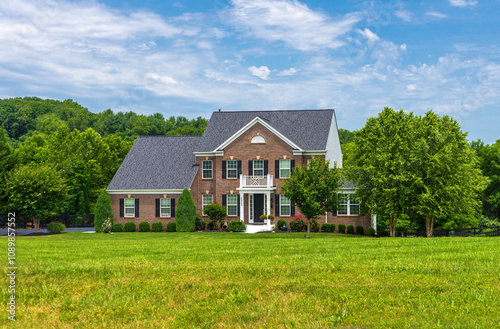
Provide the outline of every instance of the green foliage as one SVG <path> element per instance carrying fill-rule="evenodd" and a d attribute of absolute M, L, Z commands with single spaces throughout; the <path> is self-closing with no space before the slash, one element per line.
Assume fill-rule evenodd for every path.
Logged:
<path fill-rule="evenodd" d="M 113 223 L 112 222 L 108 217 L 102 224 L 102 232 L 106 233 L 110 233 L 112 230 Z"/>
<path fill-rule="evenodd" d="M 47 231 L 50 233 L 60 233 L 64 231 L 65 231 L 66 228 L 64 224 L 59 222 L 51 222 L 47 227 Z"/>
<path fill-rule="evenodd" d="M 364 228 L 363 226 L 359 226 L 359 225 L 355 227 L 355 231 L 357 235 L 364 235 Z"/>
<path fill-rule="evenodd" d="M 111 223 L 113 223 L 113 214 L 111 206 L 111 201 L 109 193 L 105 190 L 102 190 L 97 200 L 95 209 L 94 214 L 94 227 L 96 232 L 102 232 L 103 228 L 101 227 L 105 220 L 110 219 Z"/>
<path fill-rule="evenodd" d="M 217 222 L 213 221 L 211 221 L 207 223 L 207 230 L 216 230 L 218 229 Z"/>
<path fill-rule="evenodd" d="M 339 170 L 334 163 L 334 168 L 330 168 L 329 162 L 322 157 L 318 157 L 311 160 L 307 166 L 300 167 L 300 166 L 294 168 L 292 173 L 289 178 L 285 180 L 282 186 L 282 190 L 289 199 L 299 208 L 301 213 L 309 220 L 318 216 L 322 215 L 328 210 L 335 208 L 338 203 L 338 192 L 343 182 Z M 310 228 L 310 220 L 307 223 L 307 238 L 309 238 Z"/>
<path fill-rule="evenodd" d="M 500 226 L 500 221 L 499 223 L 498 219 L 493 220 L 483 215 L 479 215 L 478 220 L 478 227 L 493 227 Z"/>
<path fill-rule="evenodd" d="M 304 230 L 306 228 L 305 217 L 301 215 L 294 215 L 293 217 L 292 215 L 292 219 L 290 222 L 290 229 L 294 231 L 300 232 Z"/>
<path fill-rule="evenodd" d="M 167 228 L 167 232 L 176 232 L 176 223 L 174 222 L 168 222 L 166 228 Z"/>
<path fill-rule="evenodd" d="M 205 230 L 206 226 L 206 221 L 201 218 L 203 217 L 199 214 L 196 215 L 195 230 Z"/>
<path fill-rule="evenodd" d="M 407 231 L 407 227 L 403 226 L 397 226 L 396 229 L 396 236 L 401 236 Z"/>
<path fill-rule="evenodd" d="M 283 219 L 279 219 L 277 222 L 277 224 L 278 228 L 285 227 L 287 227 L 287 223 L 286 220 Z"/>
<path fill-rule="evenodd" d="M 335 232 L 335 224 L 327 223 L 323 223 L 321 226 L 321 231 L 324 232 Z"/>
<path fill-rule="evenodd" d="M 312 219 L 310 225 L 310 231 L 313 232 L 319 232 L 320 228 L 320 226 L 316 219 Z"/>
<path fill-rule="evenodd" d="M 226 207 L 221 205 L 217 203 L 213 203 L 204 207 L 204 208 L 203 212 L 208 216 L 212 223 L 211 225 L 214 229 L 218 229 L 219 225 L 220 224 L 224 221 L 227 215 L 227 211 Z"/>
<path fill-rule="evenodd" d="M 176 228 L 177 232 L 193 232 L 195 229 L 196 215 L 196 206 L 189 190 L 186 187 L 181 194 L 178 200 L 176 211 Z"/>
<path fill-rule="evenodd" d="M 136 230 L 136 224 L 134 222 L 130 221 L 126 223 L 125 222 L 124 228 L 124 232 L 135 232 Z"/>
<path fill-rule="evenodd" d="M 16 162 L 16 156 L 12 148 L 9 144 L 6 132 L 2 125 L 0 126 L 0 210 L 3 214 L 10 212 L 6 207 L 8 204 L 8 194 L 6 190 L 6 182 L 7 176 L 10 171 L 14 169 Z M 1 207 L 5 207 L 3 210 Z"/>
<path fill-rule="evenodd" d="M 339 137 L 341 145 L 343 146 L 348 143 L 350 143 L 354 141 L 354 132 L 352 132 L 348 130 L 340 128 L 339 130 L 338 128 Z"/>
<path fill-rule="evenodd" d="M 49 215 L 56 214 L 60 211 L 60 202 L 67 197 L 67 188 L 65 182 L 53 168 L 46 166 L 23 166 L 13 171 L 7 176 L 6 189 L 9 196 L 9 211 L 13 212 L 34 218 L 35 230 L 38 233 L 39 225 L 39 221 Z"/>
<path fill-rule="evenodd" d="M 345 224 L 338 224 L 338 233 L 345 233 L 346 228 Z"/>
<path fill-rule="evenodd" d="M 160 221 L 156 222 L 155 221 L 152 225 L 151 230 L 153 232 L 161 232 L 163 230 L 163 226 L 164 227 L 162 222 Z"/>
<path fill-rule="evenodd" d="M 500 218 L 500 140 L 497 140 L 493 145 L 486 145 L 481 141 L 479 140 L 472 143 L 472 147 L 479 158 L 480 168 L 485 176 L 489 178 L 489 183 L 482 195 L 482 199 L 484 212 L 490 219 Z"/>
<path fill-rule="evenodd" d="M 123 230 L 123 224 L 121 223 L 113 223 L 112 226 L 112 231 L 115 232 L 122 232 Z M 135 228 L 134 226 L 134 230 L 135 232 Z"/>
<path fill-rule="evenodd" d="M 374 228 L 370 226 L 370 227 L 367 228 L 365 232 L 365 235 L 370 236 L 375 236 L 376 231 L 375 230 Z"/>
<path fill-rule="evenodd" d="M 243 232 L 246 230 L 246 226 L 245 223 L 239 220 L 233 220 L 228 223 L 228 227 L 227 229 L 231 232 Z"/>
<path fill-rule="evenodd" d="M 150 230 L 150 226 L 149 222 L 145 221 L 144 221 L 139 224 L 139 232 L 149 232 Z"/>
<path fill-rule="evenodd" d="M 356 233 L 354 231 L 354 226 L 352 225 L 348 225 L 346 228 L 347 235 L 348 234 L 352 234 Z"/>

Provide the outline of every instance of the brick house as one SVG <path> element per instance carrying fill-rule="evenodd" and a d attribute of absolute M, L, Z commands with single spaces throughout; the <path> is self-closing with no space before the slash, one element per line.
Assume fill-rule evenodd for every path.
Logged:
<path fill-rule="evenodd" d="M 316 156 L 325 156 L 332 164 L 342 167 L 342 154 L 334 110 L 303 110 L 299 111 L 266 111 L 214 112 L 202 136 L 156 136 L 138 137 L 107 189 L 110 194 L 115 222 L 133 221 L 137 224 L 143 221 L 153 222 L 161 221 L 165 224 L 170 221 L 175 221 L 175 210 L 177 201 L 184 187 L 189 188 L 199 212 L 207 220 L 202 211 L 204 205 L 217 202 L 227 207 L 228 220 L 240 219 L 246 223 L 249 231 L 256 231 L 270 229 L 269 223 L 259 218 L 264 213 L 275 215 L 274 224 L 279 219 L 289 220 L 300 212 L 281 191 L 281 185 L 295 166 L 307 165 L 307 161 Z M 360 203 L 353 196 L 354 186 L 344 185 L 342 201 L 335 213 L 328 213 L 320 217 L 320 223 L 371 226 L 371 219 L 368 214 L 359 216 Z"/>

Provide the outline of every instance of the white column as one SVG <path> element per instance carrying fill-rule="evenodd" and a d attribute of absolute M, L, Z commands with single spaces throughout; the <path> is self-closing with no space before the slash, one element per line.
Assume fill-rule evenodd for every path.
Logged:
<path fill-rule="evenodd" d="M 267 201 L 266 206 L 267 204 L 266 211 L 266 215 L 270 215 L 271 209 L 270 211 L 271 200 L 270 196 L 271 192 L 269 191 L 267 191 L 266 194 L 266 199 Z M 269 225 L 271 224 L 271 220 L 269 218 L 267 221 L 267 225 Z"/>
<path fill-rule="evenodd" d="M 243 191 L 240 191 L 240 196 L 239 194 L 240 200 L 240 219 L 243 223 L 244 221 L 244 195 L 245 195 Z"/>
<path fill-rule="evenodd" d="M 376 232 L 377 230 L 377 216 L 378 215 L 374 214 L 372 216 L 372 226 L 375 230 Z"/>

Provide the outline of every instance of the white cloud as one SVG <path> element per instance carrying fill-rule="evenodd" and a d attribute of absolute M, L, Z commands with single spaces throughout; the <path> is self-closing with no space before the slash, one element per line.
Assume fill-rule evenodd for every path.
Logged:
<path fill-rule="evenodd" d="M 354 24 L 361 20 L 361 15 L 354 13 L 348 14 L 334 19 L 320 12 L 314 11 L 298 1 L 282 0 L 275 1 L 267 0 L 232 0 L 233 7 L 224 13 L 230 23 L 246 31 L 252 36 L 272 42 L 282 42 L 292 48 L 304 51 L 310 51 L 322 49 L 333 49 L 341 47 L 345 43 L 339 38 L 351 31 Z"/>
<path fill-rule="evenodd" d="M 256 66 L 252 66 L 247 69 L 251 72 L 251 74 L 260 78 L 264 80 L 266 80 L 268 79 L 271 72 L 268 67 L 264 66 L 260 66 L 258 69 Z"/>
<path fill-rule="evenodd" d="M 380 39 L 377 35 L 367 28 L 366 27 L 363 31 L 358 29 L 356 31 L 363 36 L 369 40 L 370 42 L 379 41 Z"/>
<path fill-rule="evenodd" d="M 403 9 L 398 9 L 400 10 L 396 10 L 394 14 L 399 18 L 403 20 L 404 21 L 409 22 L 411 21 L 411 17 L 412 13 L 407 10 Z"/>
<path fill-rule="evenodd" d="M 292 68 L 285 70 L 282 71 L 277 74 L 280 76 L 291 76 L 296 74 L 297 72 L 297 68 L 296 70 L 293 66 Z"/>
<path fill-rule="evenodd" d="M 463 7 L 472 6 L 476 6 L 478 3 L 478 1 L 476 0 L 449 0 L 449 4 L 452 6 Z"/>
<path fill-rule="evenodd" d="M 428 11 L 430 12 L 426 12 L 425 15 L 434 17 L 440 19 L 448 18 L 448 14 L 447 16 L 446 14 L 435 11 Z"/>

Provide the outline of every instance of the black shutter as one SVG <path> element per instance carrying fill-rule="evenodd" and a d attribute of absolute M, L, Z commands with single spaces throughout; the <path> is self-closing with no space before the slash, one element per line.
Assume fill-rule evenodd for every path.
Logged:
<path fill-rule="evenodd" d="M 227 195 L 223 194 L 222 197 L 222 205 L 225 206 L 227 205 Z"/>
<path fill-rule="evenodd" d="M 135 200 L 135 217 L 139 217 L 139 200 L 137 197 Z"/>
<path fill-rule="evenodd" d="M 226 179 L 226 169 L 227 167 L 226 162 L 224 159 L 222 162 L 222 178 L 225 179 Z"/>
<path fill-rule="evenodd" d="M 265 176 L 268 175 L 268 160 L 264 160 L 264 174 Z"/>
<path fill-rule="evenodd" d="M 275 160 L 275 178 L 280 178 L 279 171 L 280 168 L 279 167 L 280 163 L 279 160 Z"/>
<path fill-rule="evenodd" d="M 175 217 L 175 199 L 173 198 L 171 198 L 171 217 Z"/>
<path fill-rule="evenodd" d="M 248 163 L 248 174 L 249 176 L 253 176 L 253 160 L 249 160 Z"/>
<path fill-rule="evenodd" d="M 291 161 L 290 170 L 290 175 L 292 173 L 293 169 L 295 166 L 295 160 L 292 159 Z"/>
<path fill-rule="evenodd" d="M 332 210 L 332 214 L 333 216 L 337 216 L 338 214 L 337 210 L 337 206 L 335 206 Z"/>
<path fill-rule="evenodd" d="M 240 216 L 240 197 L 238 194 L 237 203 L 237 215 Z"/>
<path fill-rule="evenodd" d="M 123 198 L 119 200 L 120 206 L 120 217 L 124 217 L 124 200 Z"/>
<path fill-rule="evenodd" d="M 237 162 L 237 166 L 238 170 L 237 176 L 238 180 L 239 178 L 242 173 L 242 164 L 241 160 L 238 160 Z"/>
<path fill-rule="evenodd" d="M 275 196 L 275 215 L 276 217 L 280 216 L 280 196 L 281 195 L 277 194 Z"/>
<path fill-rule="evenodd" d="M 155 199 L 155 217 L 160 217 L 160 199 Z"/>
<path fill-rule="evenodd" d="M 294 216 L 295 214 L 295 203 L 293 202 L 290 203 L 291 207 L 291 211 L 290 212 L 291 216 Z"/>

